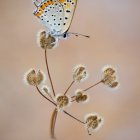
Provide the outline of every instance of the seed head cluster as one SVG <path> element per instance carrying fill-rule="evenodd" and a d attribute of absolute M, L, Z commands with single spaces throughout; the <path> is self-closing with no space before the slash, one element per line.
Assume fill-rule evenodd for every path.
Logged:
<path fill-rule="evenodd" d="M 56 98 L 56 99 L 58 110 L 62 110 L 68 106 L 70 105 L 70 98 L 68 96 L 64 95 L 58 95 Z"/>
<path fill-rule="evenodd" d="M 83 90 L 76 90 L 75 95 L 74 97 L 73 95 L 73 100 L 74 100 L 78 103 L 84 103 L 88 101 L 89 97 L 87 94 L 85 94 Z"/>
<path fill-rule="evenodd" d="M 66 107 L 70 106 L 73 102 L 80 103 L 87 103 L 89 100 L 89 96 L 86 91 L 96 86 L 101 83 L 111 88 L 115 88 L 118 87 L 119 83 L 118 81 L 117 72 L 115 68 L 111 66 L 107 66 L 103 68 L 102 75 L 102 77 L 100 81 L 87 88 L 84 90 L 80 89 L 76 90 L 74 95 L 72 96 L 68 96 L 67 94 L 73 84 L 76 82 L 80 83 L 81 82 L 88 78 L 88 72 L 85 66 L 83 65 L 78 65 L 75 67 L 74 68 L 72 74 L 72 82 L 64 94 L 56 94 L 53 87 L 51 77 L 49 72 L 49 68 L 47 60 L 46 49 L 52 49 L 56 47 L 58 43 L 58 39 L 55 37 L 51 35 L 46 33 L 46 31 L 40 31 L 38 37 L 38 42 L 40 47 L 45 50 L 45 57 L 48 74 L 50 81 L 53 94 L 51 92 L 48 86 L 46 86 L 46 85 L 42 87 L 42 90 L 40 90 L 39 86 L 42 84 L 45 79 L 45 76 L 42 71 L 38 70 L 37 72 L 35 69 L 31 69 L 25 74 L 24 78 L 27 84 L 36 87 L 39 93 L 54 105 L 57 111 L 57 112 L 62 111 L 68 115 L 68 113 L 65 112 Z M 98 130 L 103 124 L 103 118 L 96 113 L 94 113 L 86 115 L 85 120 L 84 122 L 80 121 L 77 118 L 73 117 L 70 113 L 69 116 L 70 116 L 83 124 L 85 124 L 87 130 L 90 135 L 94 132 Z"/>
<path fill-rule="evenodd" d="M 73 73 L 73 77 L 74 81 L 81 82 L 87 78 L 88 77 L 88 73 L 85 66 L 83 65 L 78 65 L 74 68 Z"/>
<path fill-rule="evenodd" d="M 46 31 L 42 31 L 38 33 L 38 43 L 41 48 L 46 50 L 47 49 L 52 49 L 56 47 L 57 47 L 58 43 L 58 38 L 55 37 L 50 34 L 46 34 Z"/>
<path fill-rule="evenodd" d="M 43 72 L 39 70 L 39 71 L 36 72 L 34 69 L 30 69 L 25 75 L 24 78 L 25 82 L 29 85 L 36 86 L 40 85 L 44 80 L 45 82 L 45 76 Z"/>
<path fill-rule="evenodd" d="M 119 86 L 119 82 L 117 80 L 117 74 L 115 73 L 117 73 L 115 68 L 112 67 L 112 66 L 108 66 L 103 69 L 103 74 L 102 83 L 106 85 L 111 88 L 117 88 Z"/>
<path fill-rule="evenodd" d="M 94 114 L 89 114 L 85 117 L 85 121 L 86 129 L 87 129 L 89 134 L 91 135 L 91 134 L 99 129 L 103 124 L 103 118 L 96 113 L 92 113 Z"/>

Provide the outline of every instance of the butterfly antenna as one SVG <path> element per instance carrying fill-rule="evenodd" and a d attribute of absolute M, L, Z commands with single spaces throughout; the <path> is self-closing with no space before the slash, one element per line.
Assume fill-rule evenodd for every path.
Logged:
<path fill-rule="evenodd" d="M 90 38 L 90 36 L 86 35 L 85 35 L 78 33 L 69 32 L 69 34 L 72 34 L 76 36 L 76 37 L 81 36 L 88 38 Z"/>

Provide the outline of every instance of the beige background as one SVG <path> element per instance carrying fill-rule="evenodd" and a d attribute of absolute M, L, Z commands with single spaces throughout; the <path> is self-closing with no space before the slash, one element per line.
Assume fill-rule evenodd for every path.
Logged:
<path fill-rule="evenodd" d="M 101 68 L 108 63 L 118 68 L 118 73 L 121 85 L 120 89 L 113 91 L 101 85 L 90 91 L 91 99 L 88 105 L 79 105 L 75 104 L 69 108 L 67 110 L 82 120 L 86 113 L 97 112 L 105 118 L 105 122 L 103 128 L 97 133 L 90 137 L 87 134 L 83 126 L 74 120 L 62 113 L 58 117 L 56 129 L 56 132 L 58 140 L 93 140 L 91 139 L 98 140 L 136 140 L 140 139 L 140 92 L 139 94 L 140 88 L 140 0 L 79 0 L 78 6 L 75 15 L 71 29 L 71 31 L 91 35 L 90 40 L 82 37 L 77 38 L 73 36 L 67 40 L 60 42 L 60 47 L 52 51 L 49 51 L 49 60 L 50 68 L 56 91 L 59 93 L 65 90 L 72 79 L 71 73 L 73 66 L 80 63 L 85 64 L 88 68 L 90 75 L 89 79 L 80 85 L 78 84 L 74 86 L 69 93 L 73 93 L 75 89 L 79 87 L 84 88 L 99 80 Z M 39 95 L 34 88 L 23 85 L 23 75 L 30 67 L 39 68 L 45 71 L 44 54 L 42 50 L 36 45 L 36 33 L 43 28 L 42 26 L 32 14 L 34 7 L 32 4 L 31 0 L 0 0 L 0 140 L 49 140 L 49 125 L 50 115 L 54 107 Z"/>

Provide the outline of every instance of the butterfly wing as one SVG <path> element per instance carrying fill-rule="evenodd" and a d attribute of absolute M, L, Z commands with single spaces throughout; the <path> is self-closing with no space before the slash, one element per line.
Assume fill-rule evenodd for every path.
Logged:
<path fill-rule="evenodd" d="M 72 22 L 73 17 L 76 9 L 77 3 L 78 0 L 59 0 L 59 2 L 63 5 L 64 13 L 64 20 L 62 33 L 64 33 L 68 31 Z"/>
<path fill-rule="evenodd" d="M 57 0 L 45 0 L 38 6 L 37 7 L 37 8 L 34 13 L 35 16 L 39 18 L 42 23 L 55 35 L 59 35 L 62 31 L 64 20 L 64 12 L 62 4 Z"/>

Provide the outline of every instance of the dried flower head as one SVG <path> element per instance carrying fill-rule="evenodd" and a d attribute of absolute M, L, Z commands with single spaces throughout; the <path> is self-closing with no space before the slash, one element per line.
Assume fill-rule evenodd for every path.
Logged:
<path fill-rule="evenodd" d="M 39 31 L 38 38 L 38 43 L 41 48 L 46 49 L 51 49 L 55 48 L 58 44 L 58 38 L 55 37 L 50 34 L 46 34 L 46 31 L 41 31 L 40 33 Z"/>
<path fill-rule="evenodd" d="M 45 82 L 45 76 L 43 72 L 39 70 L 37 73 L 34 69 L 31 69 L 25 74 L 24 79 L 28 85 L 36 86 L 40 85 L 44 80 Z"/>
<path fill-rule="evenodd" d="M 65 95 L 58 95 L 56 98 L 56 102 L 59 110 L 61 110 L 70 105 L 70 97 L 69 97 Z"/>
<path fill-rule="evenodd" d="M 88 131 L 89 135 L 91 135 L 91 133 L 96 131 L 100 129 L 99 128 L 103 125 L 103 118 L 96 113 L 92 114 L 88 114 L 85 118 L 85 122 L 86 128 Z"/>
<path fill-rule="evenodd" d="M 112 75 L 116 73 L 116 69 L 113 67 L 109 65 L 105 66 L 103 69 L 103 73 L 106 75 Z"/>
<path fill-rule="evenodd" d="M 77 91 L 76 89 L 75 96 L 73 96 L 73 100 L 74 100 L 78 103 L 82 102 L 83 103 L 87 102 L 89 98 L 87 94 L 85 94 L 83 90 L 78 89 Z"/>
<path fill-rule="evenodd" d="M 103 70 L 103 74 L 102 83 L 103 83 L 109 87 L 114 88 L 116 88 L 119 84 L 117 81 L 116 70 L 111 66 L 106 66 Z"/>
<path fill-rule="evenodd" d="M 73 77 L 74 81 L 76 81 L 80 82 L 87 78 L 88 77 L 88 73 L 85 66 L 83 65 L 78 65 L 74 68 L 73 73 Z"/>

